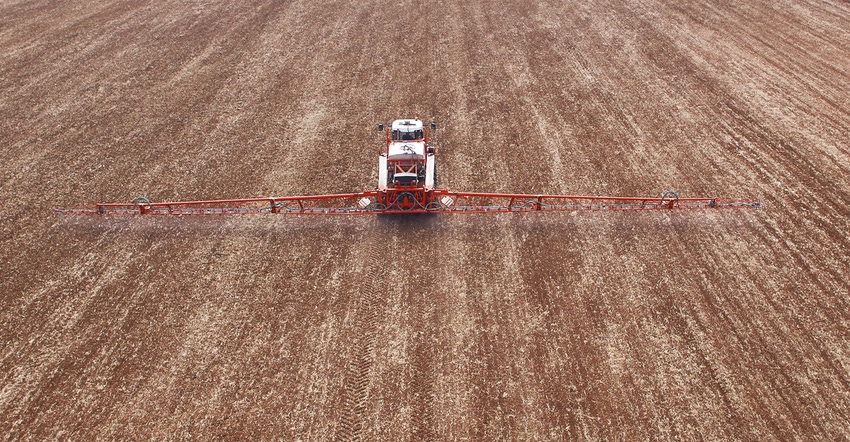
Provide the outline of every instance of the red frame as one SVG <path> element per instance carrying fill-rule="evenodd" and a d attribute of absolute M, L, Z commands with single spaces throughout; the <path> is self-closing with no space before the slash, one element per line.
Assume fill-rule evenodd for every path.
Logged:
<path fill-rule="evenodd" d="M 661 210 L 717 208 L 760 208 L 760 202 L 731 201 L 714 198 L 679 198 L 674 192 L 668 192 L 660 198 L 650 197 L 624 197 L 569 195 L 551 195 L 457 192 L 440 189 L 428 190 L 419 184 L 393 186 L 385 190 L 374 190 L 357 193 L 323 195 L 151 203 L 142 197 L 131 203 L 104 203 L 82 208 L 54 209 L 55 214 L 174 215 L 254 214 L 361 214 L 472 213 L 598 210 Z M 387 155 L 391 142 L 391 128 L 387 127 L 385 132 L 386 142 L 383 154 Z M 398 164 L 410 160 L 388 161 L 387 167 L 402 167 Z M 423 126 L 423 138 L 411 141 L 428 140 L 428 128 Z M 414 160 L 413 168 L 424 167 L 423 160 Z M 369 204 L 362 204 L 367 197 Z"/>
<path fill-rule="evenodd" d="M 438 189 L 428 191 L 420 187 L 398 187 L 384 191 L 375 190 L 358 193 L 304 196 L 147 203 L 105 203 L 83 208 L 53 209 L 56 214 L 174 215 L 257 214 L 357 214 L 472 213 L 578 211 L 585 210 L 664 210 L 720 208 L 760 208 L 760 202 L 733 201 L 715 198 L 614 197 L 608 196 L 514 194 L 496 193 L 456 192 Z M 359 206 L 363 198 L 369 198 L 369 204 L 365 207 Z"/>

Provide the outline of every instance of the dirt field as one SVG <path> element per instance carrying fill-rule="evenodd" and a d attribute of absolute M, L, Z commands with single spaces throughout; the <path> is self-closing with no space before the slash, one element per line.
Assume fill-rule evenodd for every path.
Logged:
<path fill-rule="evenodd" d="M 88 1 L 0 0 L 0 432 L 3 440 L 93 439 L 470 440 L 847 440 L 850 436 L 850 52 L 850 2 L 839 0 L 458 1 Z M 762 210 L 632 213 L 614 212 L 393 217 L 302 217 L 90 218 L 53 216 L 51 208 L 147 196 L 153 201 L 352 192 L 374 187 L 381 139 L 374 126 L 401 117 L 437 121 L 439 183 L 451 190 L 653 196 L 674 188 L 682 196 L 713 196 L 762 201 Z"/>

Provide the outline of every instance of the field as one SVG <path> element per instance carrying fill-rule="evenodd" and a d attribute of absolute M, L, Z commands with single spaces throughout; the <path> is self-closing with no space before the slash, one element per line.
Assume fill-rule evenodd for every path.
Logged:
<path fill-rule="evenodd" d="M 0 0 L 0 434 L 3 440 L 186 439 L 219 440 L 847 440 L 850 436 L 850 101 L 850 3 L 843 0 L 432 1 L 82 1 Z M 413 116 L 435 122 L 441 186 L 461 191 L 657 196 L 669 188 L 684 196 L 711 196 L 762 201 L 761 210 L 409 216 L 76 217 L 54 215 L 51 208 L 128 201 L 142 194 L 154 201 L 355 192 L 375 187 L 381 141 L 376 124 Z"/>

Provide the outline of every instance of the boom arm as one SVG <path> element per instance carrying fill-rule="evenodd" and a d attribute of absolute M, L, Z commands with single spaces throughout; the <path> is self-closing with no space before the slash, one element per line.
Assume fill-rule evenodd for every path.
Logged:
<path fill-rule="evenodd" d="M 733 201 L 716 198 L 679 198 L 675 192 L 668 191 L 661 197 L 621 197 L 599 196 L 512 194 L 461 192 L 437 189 L 429 191 L 389 193 L 377 190 L 345 194 L 217 200 L 154 203 L 141 196 L 130 203 L 105 203 L 82 208 L 54 209 L 54 213 L 68 215 L 188 215 L 241 214 L 365 214 L 390 213 L 472 213 L 603 210 L 657 210 L 739 208 L 760 208 L 760 202 Z"/>
<path fill-rule="evenodd" d="M 760 202 L 751 202 L 733 201 L 715 198 L 679 198 L 675 192 L 668 191 L 661 197 L 623 197 L 599 196 L 508 194 L 437 191 L 443 194 L 440 198 L 441 206 L 438 211 L 447 212 L 475 213 L 488 212 L 570 211 L 589 210 L 657 210 L 723 208 L 760 208 Z"/>

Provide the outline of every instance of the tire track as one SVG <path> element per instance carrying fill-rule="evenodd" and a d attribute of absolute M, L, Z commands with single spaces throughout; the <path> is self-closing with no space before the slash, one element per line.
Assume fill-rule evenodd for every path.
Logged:
<path fill-rule="evenodd" d="M 418 308 L 419 313 L 415 316 L 424 329 L 418 332 L 417 341 L 412 356 L 411 388 L 412 392 L 412 439 L 418 441 L 435 440 L 434 427 L 434 377 L 433 362 L 434 358 L 433 347 L 430 343 L 434 332 L 434 319 L 431 312 L 422 312 L 422 308 Z M 420 300 L 420 306 L 424 300 Z"/>
<path fill-rule="evenodd" d="M 359 331 L 359 336 L 353 352 L 353 356 L 348 365 L 344 385 L 344 406 L 341 416 L 341 421 L 336 440 L 341 441 L 361 441 L 364 427 L 364 414 L 369 398 L 369 375 L 371 371 L 375 354 L 375 347 L 378 329 L 377 324 L 379 318 L 380 302 L 378 287 L 380 280 L 381 264 L 379 249 L 374 238 L 368 244 L 367 263 L 364 269 L 364 273 L 368 279 L 364 285 L 357 313 L 355 329 Z"/>

